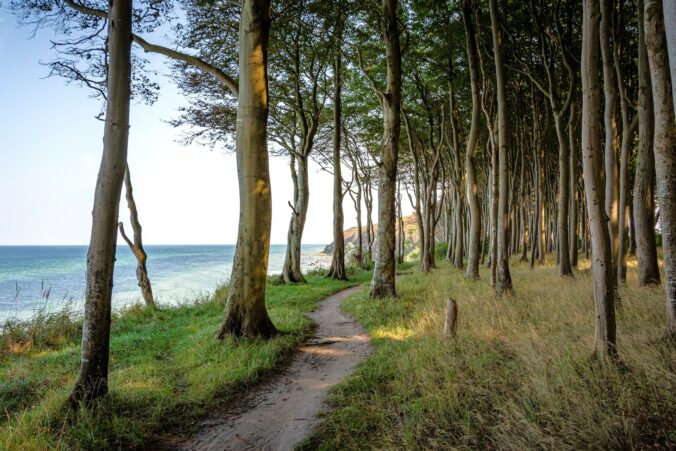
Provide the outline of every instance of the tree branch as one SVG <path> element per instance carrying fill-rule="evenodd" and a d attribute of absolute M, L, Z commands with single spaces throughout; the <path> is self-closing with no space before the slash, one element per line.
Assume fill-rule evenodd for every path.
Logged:
<path fill-rule="evenodd" d="M 181 61 L 196 67 L 205 72 L 213 76 L 227 87 L 237 99 L 239 93 L 238 82 L 232 77 L 221 70 L 199 58 L 170 48 L 150 43 L 136 34 L 132 34 L 133 41 L 141 47 L 146 53 L 157 53 L 179 61 Z M 109 14 L 105 11 L 88 7 L 75 2 L 72 0 L 64 0 L 64 3 L 73 9 L 83 14 L 107 19 Z"/>

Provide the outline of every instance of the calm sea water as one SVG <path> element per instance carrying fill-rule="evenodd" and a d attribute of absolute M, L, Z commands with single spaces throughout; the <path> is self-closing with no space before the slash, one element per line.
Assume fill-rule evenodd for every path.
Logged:
<path fill-rule="evenodd" d="M 87 246 L 0 246 L 0 320 L 10 317 L 28 317 L 40 308 L 55 309 L 68 302 L 76 309 L 81 309 L 84 301 Z M 174 303 L 193 300 L 196 296 L 209 293 L 229 279 L 235 250 L 234 245 L 147 245 L 148 269 L 156 300 L 161 303 Z M 135 276 L 136 260 L 127 247 L 118 246 L 114 277 L 113 300 L 114 309 L 142 300 Z M 325 260 L 316 255 L 323 250 L 324 245 L 303 245 L 303 265 L 305 270 L 324 265 Z M 281 273 L 286 250 L 286 245 L 272 245 L 270 251 L 269 274 Z"/>

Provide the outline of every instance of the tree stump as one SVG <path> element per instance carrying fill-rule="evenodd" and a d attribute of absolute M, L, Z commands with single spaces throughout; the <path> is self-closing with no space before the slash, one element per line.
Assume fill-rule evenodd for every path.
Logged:
<path fill-rule="evenodd" d="M 447 304 L 445 321 L 444 330 L 444 336 L 448 336 L 455 337 L 456 333 L 457 319 L 457 305 L 456 301 L 452 299 L 448 299 Z"/>

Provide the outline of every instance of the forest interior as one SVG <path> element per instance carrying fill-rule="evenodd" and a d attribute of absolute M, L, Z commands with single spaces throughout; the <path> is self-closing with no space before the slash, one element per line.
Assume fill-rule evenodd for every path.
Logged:
<path fill-rule="evenodd" d="M 8 0 L 0 3 L 22 28 L 50 31 L 53 60 L 45 62 L 51 75 L 83 89 L 100 103 L 102 143 L 87 143 L 98 150 L 82 306 L 0 321 L 0 450 L 66 449 L 675 449 L 676 439 L 676 1 L 667 0 Z M 136 105 L 154 106 L 161 93 L 158 77 L 168 78 L 187 102 L 170 121 L 184 141 L 235 154 L 239 211 L 230 279 L 214 292 L 180 304 L 163 303 L 154 290 L 153 251 L 144 244 L 144 205 L 133 197 L 146 174 L 131 167 L 129 154 L 145 151 L 129 145 Z M 333 218 L 326 267 L 310 269 L 303 264 L 314 164 L 332 177 L 331 199 L 322 199 L 322 213 Z M 141 302 L 118 309 L 113 303 L 120 244 L 130 249 Z M 271 274 L 272 221 L 289 225 L 279 274 Z M 294 194 L 287 202 L 271 181 L 271 164 L 287 163 Z M 273 217 L 273 201 L 286 207 L 284 218 Z M 150 58 L 160 57 L 167 69 L 159 75 Z"/>

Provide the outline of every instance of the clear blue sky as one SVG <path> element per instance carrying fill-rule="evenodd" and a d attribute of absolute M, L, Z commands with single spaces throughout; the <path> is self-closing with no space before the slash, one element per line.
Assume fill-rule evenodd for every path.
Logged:
<path fill-rule="evenodd" d="M 53 35 L 45 29 L 31 39 L 31 29 L 18 27 L 14 17 L 0 7 L 0 122 L 0 245 L 23 244 L 87 244 L 89 239 L 94 188 L 102 146 L 103 123 L 93 118 L 99 112 L 99 101 L 92 99 L 86 89 L 73 85 L 67 87 L 63 79 L 45 77 L 49 69 L 38 62 L 53 59 L 49 40 Z M 146 244 L 197 243 L 232 243 L 236 242 L 238 207 L 235 156 L 196 145 L 184 146 L 176 142 L 180 132 L 163 122 L 177 116 L 177 108 L 186 102 L 167 76 L 160 76 L 156 79 L 161 85 L 159 101 L 152 106 L 132 104 L 129 155 L 129 162 Z M 304 243 L 327 243 L 332 241 L 332 177 L 315 166 L 310 173 L 311 192 L 309 212 L 304 237 Z M 272 243 L 285 243 L 290 210 L 287 204 L 293 194 L 287 161 L 273 157 L 271 164 L 273 199 Z M 345 203 L 345 228 L 355 225 L 354 210 L 348 197 Z M 163 60 L 158 55 L 152 66 L 167 75 Z M 127 209 L 123 200 L 120 211 L 121 219 L 127 222 Z"/>

